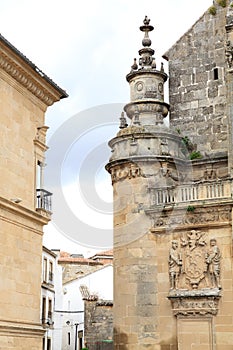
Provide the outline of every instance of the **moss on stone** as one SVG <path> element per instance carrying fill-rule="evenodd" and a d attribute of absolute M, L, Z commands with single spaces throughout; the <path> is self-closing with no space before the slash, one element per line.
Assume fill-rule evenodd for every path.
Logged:
<path fill-rule="evenodd" d="M 214 16 L 214 14 L 215 16 L 217 11 L 215 6 L 211 6 L 209 9 L 209 13 Z"/>
<path fill-rule="evenodd" d="M 190 160 L 192 160 L 202 158 L 202 156 L 200 152 L 201 151 L 193 151 L 189 156 Z"/>
<path fill-rule="evenodd" d="M 216 0 L 217 4 L 222 7 L 226 7 L 227 5 L 227 1 L 225 0 Z"/>

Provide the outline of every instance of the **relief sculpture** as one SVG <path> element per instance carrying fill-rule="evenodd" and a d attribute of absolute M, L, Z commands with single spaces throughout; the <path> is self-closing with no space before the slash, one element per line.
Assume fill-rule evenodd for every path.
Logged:
<path fill-rule="evenodd" d="M 208 268 L 208 272 L 210 279 L 211 287 L 213 288 L 217 288 L 221 289 L 220 278 L 220 265 L 221 255 L 219 247 L 217 245 L 216 238 L 215 240 L 214 238 L 210 240 L 210 249 L 208 253 L 207 254 L 206 260 Z"/>
<path fill-rule="evenodd" d="M 205 233 L 198 230 L 191 230 L 180 237 L 180 240 L 173 240 L 169 252 L 169 258 L 168 260 L 169 270 L 170 290 L 184 290 L 211 289 L 218 288 L 216 289 L 221 289 L 220 278 L 220 269 L 221 253 L 215 238 L 210 239 L 209 248 L 206 240 Z"/>
<path fill-rule="evenodd" d="M 182 263 L 181 256 L 178 250 L 178 242 L 177 240 L 173 240 L 172 242 L 172 246 L 169 253 L 169 268 L 170 284 L 170 288 L 173 289 L 177 289 L 178 287 L 178 282 L 181 271 Z"/>

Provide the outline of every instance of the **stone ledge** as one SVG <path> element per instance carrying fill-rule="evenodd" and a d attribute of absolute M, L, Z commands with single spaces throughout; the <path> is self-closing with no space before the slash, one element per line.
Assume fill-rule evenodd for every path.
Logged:
<path fill-rule="evenodd" d="M 39 338 L 43 337 L 44 333 L 44 331 L 42 327 L 39 323 L 32 323 L 15 322 L 3 320 L 0 320 L 0 336 L 3 335 L 8 335 L 20 337 L 39 337 Z"/>
<path fill-rule="evenodd" d="M 217 288 L 210 289 L 190 290 L 174 290 L 170 291 L 167 298 L 171 301 L 172 309 L 174 316 L 196 316 L 217 315 L 218 309 L 218 302 L 221 296 L 221 291 Z"/>

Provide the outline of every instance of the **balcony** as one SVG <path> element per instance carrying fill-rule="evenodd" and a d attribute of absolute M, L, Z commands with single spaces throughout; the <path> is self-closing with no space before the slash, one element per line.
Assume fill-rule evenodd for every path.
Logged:
<path fill-rule="evenodd" d="M 52 210 L 52 193 L 46 190 L 42 189 L 37 189 L 36 191 L 37 197 L 36 195 L 37 199 L 36 208 L 39 209 L 43 209 L 49 212 L 53 211 Z"/>
<path fill-rule="evenodd" d="M 207 182 L 203 183 L 182 185 L 174 187 L 155 188 L 151 187 L 149 189 L 151 196 L 151 207 L 169 205 L 175 205 L 173 204 L 192 202 L 208 200 L 209 201 L 213 201 L 216 199 L 231 200 L 231 180 L 226 180 L 219 182 Z"/>

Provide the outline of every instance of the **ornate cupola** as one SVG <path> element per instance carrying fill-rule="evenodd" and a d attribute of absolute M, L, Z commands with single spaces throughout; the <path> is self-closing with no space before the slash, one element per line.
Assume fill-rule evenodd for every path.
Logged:
<path fill-rule="evenodd" d="M 164 102 L 164 83 L 167 79 L 167 75 L 164 71 L 163 64 L 161 64 L 160 70 L 157 70 L 154 56 L 154 51 L 151 47 L 151 40 L 149 37 L 149 33 L 155 28 L 150 25 L 150 21 L 146 16 L 140 29 L 144 33 L 144 37 L 142 41 L 143 48 L 139 50 L 139 66 L 135 57 L 130 73 L 126 77 L 126 78 L 130 85 L 130 96 L 131 102 L 126 105 L 124 109 L 127 115 L 132 121 L 132 125 L 154 125 L 163 124 L 163 118 L 167 116 L 169 108 L 168 104 Z"/>
<path fill-rule="evenodd" d="M 182 141 L 180 135 L 175 131 L 170 130 L 164 123 L 164 119 L 168 114 L 169 108 L 169 104 L 164 101 L 164 84 L 168 77 L 164 71 L 163 62 L 159 70 L 157 69 L 154 51 L 151 47 L 151 40 L 148 35 L 154 28 L 150 23 L 148 17 L 146 16 L 140 29 L 144 34 L 142 41 L 143 46 L 139 51 L 140 57 L 137 64 L 137 60 L 135 57 L 131 67 L 131 71 L 125 76 L 130 86 L 130 102 L 124 106 L 124 112 L 122 112 L 120 119 L 120 130 L 115 138 L 109 141 L 109 145 L 112 149 L 112 155 L 106 169 L 112 174 L 113 183 L 116 181 L 118 171 L 115 167 L 116 163 L 133 161 L 135 166 L 136 162 L 139 166 L 139 161 L 145 159 L 153 162 L 159 159 L 167 161 L 170 160 L 173 164 L 175 159 L 184 159 L 184 155 L 182 152 Z M 148 162 L 145 166 L 151 167 Z M 146 177 L 147 170 L 144 168 L 145 174 Z M 142 167 L 139 172 L 141 175 Z M 119 174 L 123 175 L 120 170 Z M 129 123 L 126 119 L 129 118 Z"/>

